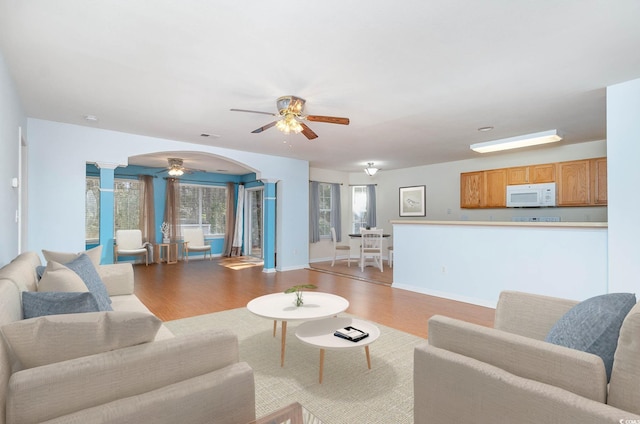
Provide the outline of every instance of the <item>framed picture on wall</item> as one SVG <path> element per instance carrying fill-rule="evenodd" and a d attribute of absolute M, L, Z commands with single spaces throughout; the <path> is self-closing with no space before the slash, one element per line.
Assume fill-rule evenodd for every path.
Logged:
<path fill-rule="evenodd" d="M 426 194 L 426 186 L 422 185 L 423 186 L 399 187 L 399 213 L 400 217 L 426 216 L 425 200 Z"/>

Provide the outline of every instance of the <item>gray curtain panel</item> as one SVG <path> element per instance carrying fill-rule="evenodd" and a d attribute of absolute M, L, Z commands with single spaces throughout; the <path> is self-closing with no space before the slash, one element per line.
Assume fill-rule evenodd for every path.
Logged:
<path fill-rule="evenodd" d="M 330 222 L 331 226 L 335 228 L 336 236 L 336 242 L 341 242 L 341 202 L 341 185 L 337 183 L 333 183 L 331 186 L 332 206 L 330 214 Z"/>
<path fill-rule="evenodd" d="M 309 233 L 309 239 L 312 244 L 320 240 L 319 227 L 319 208 L 320 204 L 319 199 L 319 182 L 312 181 L 310 182 L 309 199 L 310 220 Z"/>

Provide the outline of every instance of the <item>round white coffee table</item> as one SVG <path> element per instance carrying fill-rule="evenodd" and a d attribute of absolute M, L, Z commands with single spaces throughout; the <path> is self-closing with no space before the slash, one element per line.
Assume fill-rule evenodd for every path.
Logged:
<path fill-rule="evenodd" d="M 299 307 L 295 306 L 295 293 L 277 293 L 261 296 L 250 301 L 247 305 L 247 309 L 254 314 L 265 318 L 274 320 L 273 334 L 275 338 L 276 333 L 277 321 L 282 321 L 281 350 L 281 366 L 284 366 L 285 353 L 287 321 L 298 320 L 315 320 L 334 316 L 346 310 L 350 303 L 344 298 L 333 294 L 310 291 L 305 291 L 303 294 L 303 305 Z"/>
<path fill-rule="evenodd" d="M 322 383 L 323 377 L 324 360 L 325 350 L 338 350 L 364 347 L 365 351 L 368 369 L 371 369 L 371 363 L 368 345 L 374 342 L 380 335 L 380 331 L 378 327 L 369 322 L 357 319 L 342 317 L 333 317 L 314 321 L 306 322 L 298 326 L 295 335 L 301 341 L 309 345 L 320 348 L 319 383 Z M 354 342 L 335 336 L 334 333 L 337 329 L 346 327 L 351 326 L 370 334 L 369 336 L 357 342 Z"/>

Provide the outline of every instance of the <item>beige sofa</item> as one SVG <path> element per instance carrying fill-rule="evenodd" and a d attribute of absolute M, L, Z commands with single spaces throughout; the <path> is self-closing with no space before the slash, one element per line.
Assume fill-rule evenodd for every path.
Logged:
<path fill-rule="evenodd" d="M 247 364 L 239 361 L 237 336 L 229 332 L 211 331 L 176 338 L 163 324 L 152 341 L 127 347 L 26 369 L 16 362 L 15 354 L 5 337 L 0 337 L 0 424 L 61 423 L 181 423 L 246 423 L 255 419 L 255 393 L 253 371 Z M 0 326 L 6 328 L 23 318 L 21 292 L 36 290 L 36 267 L 41 265 L 40 257 L 34 252 L 27 252 L 20 255 L 0 270 Z M 99 265 L 98 272 L 106 286 L 115 311 L 149 311 L 133 293 L 133 267 L 129 264 Z M 144 316 L 158 323 L 157 319 Z"/>
<path fill-rule="evenodd" d="M 610 381 L 608 386 L 603 362 L 598 356 L 545 342 L 545 337 L 556 321 L 577 303 L 569 300 L 510 291 L 501 293 L 496 310 L 495 328 L 484 327 L 441 316 L 434 316 L 429 321 L 428 341 L 415 348 L 414 365 L 415 424 L 488 423 L 518 424 L 561 423 L 571 424 L 640 423 L 640 306 L 636 305 L 626 317 L 621 328 Z"/>

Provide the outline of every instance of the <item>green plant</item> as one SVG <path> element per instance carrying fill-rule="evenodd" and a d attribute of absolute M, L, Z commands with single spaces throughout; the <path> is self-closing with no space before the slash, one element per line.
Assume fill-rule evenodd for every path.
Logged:
<path fill-rule="evenodd" d="M 284 293 L 295 293 L 296 296 L 295 301 L 295 305 L 298 307 L 303 305 L 303 300 L 302 296 L 304 288 L 305 289 L 315 289 L 318 287 L 312 284 L 301 284 L 303 285 L 299 285 L 293 286 L 285 290 Z"/>

